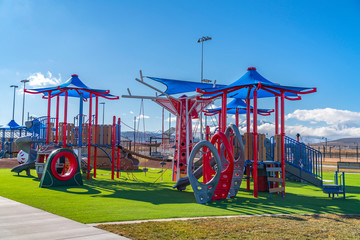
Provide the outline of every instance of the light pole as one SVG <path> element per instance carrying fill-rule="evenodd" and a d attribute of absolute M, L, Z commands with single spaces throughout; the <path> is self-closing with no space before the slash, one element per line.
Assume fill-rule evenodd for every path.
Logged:
<path fill-rule="evenodd" d="M 203 79 L 203 44 L 204 42 L 212 39 L 212 38 L 208 36 L 204 37 L 204 36 L 197 40 L 198 43 L 201 43 L 201 80 L 202 84 L 204 82 L 208 83 L 212 81 L 210 81 L 205 79 Z M 200 139 L 202 140 L 204 139 L 203 132 L 202 114 L 202 111 L 200 114 Z M 207 120 L 205 115 L 205 126 L 206 124 L 206 120 Z"/>
<path fill-rule="evenodd" d="M 14 120 L 15 105 L 15 92 L 17 87 L 18 89 L 18 86 L 16 85 L 11 85 L 10 87 L 14 88 L 13 103 L 13 107 L 12 120 Z"/>
<path fill-rule="evenodd" d="M 201 43 L 202 50 L 201 53 L 201 82 L 204 82 L 203 75 L 203 44 L 205 41 L 212 40 L 212 38 L 207 36 L 205 38 L 204 36 L 200 38 L 196 41 L 199 43 Z"/>
<path fill-rule="evenodd" d="M 103 106 L 103 116 L 102 123 L 104 126 L 104 114 L 105 106 L 105 102 L 101 102 L 98 104 L 102 104 Z"/>
<path fill-rule="evenodd" d="M 24 124 L 24 113 L 25 99 L 25 84 L 30 81 L 26 79 L 20 81 L 24 84 L 23 97 L 23 101 L 22 116 L 22 127 Z"/>
<path fill-rule="evenodd" d="M 324 158 L 326 158 L 327 144 L 327 137 L 322 137 L 322 139 L 325 139 L 325 145 Z"/>

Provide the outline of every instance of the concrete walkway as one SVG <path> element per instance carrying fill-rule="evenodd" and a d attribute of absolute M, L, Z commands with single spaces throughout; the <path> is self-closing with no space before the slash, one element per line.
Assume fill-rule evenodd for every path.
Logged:
<path fill-rule="evenodd" d="M 55 215 L 39 209 L 4 198 L 0 196 L 0 239 L 14 239 L 35 240 L 44 239 L 48 240 L 53 239 L 99 239 L 103 240 L 118 239 L 126 240 L 127 238 L 84 224 L 62 217 Z"/>

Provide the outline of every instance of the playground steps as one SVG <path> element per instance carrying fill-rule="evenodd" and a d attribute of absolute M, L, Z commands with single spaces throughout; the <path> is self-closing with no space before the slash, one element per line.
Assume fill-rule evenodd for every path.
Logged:
<path fill-rule="evenodd" d="M 322 187 L 322 180 L 316 177 L 312 174 L 305 171 L 301 168 L 297 166 L 295 166 L 289 163 L 286 163 L 285 166 L 285 171 L 299 178 L 300 179 L 305 180 L 305 181 L 318 187 Z"/>
<path fill-rule="evenodd" d="M 270 196 L 271 198 L 271 194 L 274 193 L 278 193 L 280 192 L 284 195 L 285 188 L 283 187 L 282 172 L 280 165 L 278 162 L 268 161 L 265 165 L 265 167 L 267 175 L 267 179 Z M 281 183 L 281 187 L 280 188 L 279 183 Z"/>
<path fill-rule="evenodd" d="M 276 188 L 271 188 L 269 189 L 269 193 L 280 192 L 282 192 L 286 189 L 283 187 L 280 187 Z"/>
<path fill-rule="evenodd" d="M 270 182 L 276 182 L 281 183 L 283 180 L 280 178 L 273 177 L 269 177 L 266 179 Z"/>

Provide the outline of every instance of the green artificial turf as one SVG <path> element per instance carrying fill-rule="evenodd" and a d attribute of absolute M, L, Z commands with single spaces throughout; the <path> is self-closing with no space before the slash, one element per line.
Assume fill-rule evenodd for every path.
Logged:
<path fill-rule="evenodd" d="M 39 188 L 39 180 L 35 178 L 36 174 L 33 169 L 30 177 L 23 175 L 18 176 L 7 169 L 0 169 L 0 195 L 7 198 L 62 216 L 84 223 L 92 223 L 146 219 L 230 215 L 313 213 L 327 213 L 360 214 L 360 174 L 346 174 L 347 194 L 347 199 L 343 200 L 340 196 L 333 200 L 323 193 L 321 189 L 307 184 L 287 181 L 285 199 L 275 193 L 270 199 L 269 193 L 260 192 L 257 199 L 252 196 L 252 192 L 247 192 L 243 189 L 246 184 L 243 182 L 242 187 L 236 198 L 212 202 L 203 205 L 197 204 L 190 186 L 186 191 L 180 192 L 171 187 L 174 183 L 170 181 L 171 172 L 167 170 L 164 175 L 164 183 L 160 179 L 155 183 L 160 174 L 158 169 L 151 169 L 145 176 L 144 172 L 139 171 L 131 175 L 123 173 L 121 179 L 110 180 L 110 171 L 100 170 L 96 179 L 86 180 L 84 177 L 84 186 L 71 187 Z M 334 174 L 325 173 L 325 178 L 332 179 Z"/>

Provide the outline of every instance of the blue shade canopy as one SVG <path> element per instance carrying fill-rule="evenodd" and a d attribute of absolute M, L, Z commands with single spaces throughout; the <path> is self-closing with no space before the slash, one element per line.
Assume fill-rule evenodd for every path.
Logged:
<path fill-rule="evenodd" d="M 226 85 L 204 83 L 188 81 L 178 80 L 159 78 L 146 76 L 148 78 L 166 85 L 167 89 L 166 88 L 165 93 L 169 95 L 178 94 L 182 93 L 195 92 L 197 88 L 205 89 L 218 89 L 226 87 Z"/>
<path fill-rule="evenodd" d="M 1 126 L 0 125 L 0 129 L 4 129 L 6 130 L 15 129 L 21 128 L 23 127 L 18 124 L 13 120 L 11 120 L 8 124 Z"/>
<path fill-rule="evenodd" d="M 310 91 L 314 91 L 314 88 L 300 87 L 283 86 L 272 82 L 268 80 L 259 74 L 254 67 L 250 67 L 246 73 L 236 81 L 230 84 L 225 87 L 221 88 L 221 90 L 227 90 L 233 92 L 228 93 L 228 97 L 240 98 L 245 99 L 249 96 L 251 100 L 253 97 L 253 91 L 260 83 L 261 87 L 258 91 L 258 98 L 273 97 L 277 94 L 282 93 L 279 91 L 283 90 L 286 97 L 294 98 L 298 97 L 298 94 L 305 93 Z M 214 92 L 214 89 L 202 89 L 206 92 Z M 219 95 L 214 93 L 206 96 Z M 234 90 L 239 87 L 244 87 L 237 90 Z M 263 89 L 267 89 L 273 92 L 271 92 Z M 249 87 L 254 87 L 250 90 Z"/>
<path fill-rule="evenodd" d="M 70 79 L 69 79 L 64 83 L 58 86 L 46 88 L 28 89 L 27 88 L 26 92 L 31 93 L 42 93 L 46 96 L 50 95 L 49 94 L 49 91 L 51 91 L 51 96 L 53 96 L 59 94 L 59 96 L 65 96 L 65 92 L 62 91 L 66 90 L 68 92 L 68 96 L 71 97 L 80 97 L 81 93 L 85 99 L 90 97 L 90 92 L 97 94 L 95 93 L 102 94 L 98 96 L 103 96 L 107 98 L 114 99 L 118 99 L 118 97 L 108 93 L 110 91 L 106 90 L 92 89 L 87 86 L 79 79 L 78 75 L 74 74 L 73 74 Z M 94 97 L 94 95 L 91 96 Z"/>
<path fill-rule="evenodd" d="M 246 112 L 247 104 L 241 99 L 236 98 L 231 101 L 231 102 L 227 104 L 227 113 L 232 114 L 236 114 L 236 108 L 239 108 L 239 114 L 246 114 Z M 268 113 L 270 113 L 274 110 L 270 109 L 258 109 L 259 112 Z M 217 108 L 213 109 L 207 109 L 208 112 L 216 112 L 221 110 L 223 108 Z M 250 109 L 253 109 L 252 105 L 251 107 L 250 105 Z"/>

